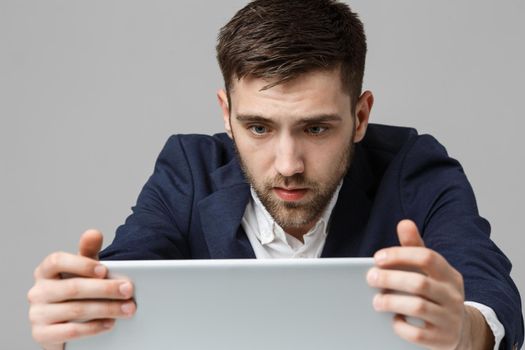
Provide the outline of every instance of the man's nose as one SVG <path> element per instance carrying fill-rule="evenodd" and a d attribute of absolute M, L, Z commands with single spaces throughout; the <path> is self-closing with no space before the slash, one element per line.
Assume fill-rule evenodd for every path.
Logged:
<path fill-rule="evenodd" d="M 304 173 L 304 164 L 302 150 L 299 142 L 295 140 L 291 135 L 285 135 L 280 137 L 275 152 L 276 152 L 275 159 L 275 168 L 278 173 L 286 177 L 292 176 L 298 173 Z"/>

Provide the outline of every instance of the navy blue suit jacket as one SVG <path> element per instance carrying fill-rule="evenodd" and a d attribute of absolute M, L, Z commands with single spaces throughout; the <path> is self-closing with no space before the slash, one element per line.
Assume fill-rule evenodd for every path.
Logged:
<path fill-rule="evenodd" d="M 501 348 L 508 349 L 523 342 L 523 323 L 519 293 L 509 275 L 511 263 L 489 238 L 490 224 L 479 216 L 473 191 L 459 163 L 448 156 L 445 149 L 431 136 L 419 134 L 413 129 L 370 124 L 364 141 L 356 145 L 353 161 L 347 174 L 331 217 L 330 229 L 321 257 L 360 257 L 371 256 L 380 248 L 399 245 L 396 234 L 396 224 L 406 218 L 414 220 L 422 233 L 426 246 L 442 254 L 464 277 L 466 300 L 479 302 L 493 308 L 507 331 Z M 101 259 L 195 259 L 256 258 L 240 221 L 250 197 L 249 186 L 241 170 L 231 141 L 225 133 L 212 136 L 196 135 L 177 135 L 170 137 L 158 158 L 153 174 L 143 188 L 132 213 L 118 229 L 113 243 L 101 253 Z"/>

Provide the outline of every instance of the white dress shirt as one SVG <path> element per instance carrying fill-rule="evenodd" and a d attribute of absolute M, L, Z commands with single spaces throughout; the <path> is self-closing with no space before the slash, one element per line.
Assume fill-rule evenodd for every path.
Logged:
<path fill-rule="evenodd" d="M 342 182 L 337 188 L 334 194 L 318 222 L 303 237 L 304 243 L 292 236 L 286 233 L 275 221 L 263 205 L 252 187 L 251 190 L 251 198 L 247 206 L 241 223 L 243 228 L 246 233 L 257 259 L 286 258 L 320 258 L 328 232 L 329 221 L 331 213 L 336 203 Z M 478 303 L 465 300 L 465 304 L 476 308 L 481 312 L 494 335 L 495 339 L 495 345 L 494 350 L 498 349 L 501 341 L 505 334 L 505 329 L 498 319 L 493 309 L 485 305 Z"/>

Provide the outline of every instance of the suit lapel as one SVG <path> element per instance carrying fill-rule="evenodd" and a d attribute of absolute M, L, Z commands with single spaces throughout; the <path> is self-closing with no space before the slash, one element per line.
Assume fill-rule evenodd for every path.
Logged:
<path fill-rule="evenodd" d="M 374 180 L 373 173 L 367 160 L 366 155 L 360 144 L 356 144 L 355 152 L 352 161 L 351 166 L 345 178 L 335 206 L 331 215 L 329 231 L 321 257 L 353 257 L 363 255 L 360 249 L 361 241 L 363 243 L 372 204 L 371 195 L 370 191 L 373 189 Z"/>
<path fill-rule="evenodd" d="M 201 224 L 210 254 L 210 258 L 214 259 L 229 258 L 255 258 L 255 254 L 245 233 L 241 226 L 241 221 L 250 197 L 250 191 L 236 158 L 234 158 L 228 164 L 216 170 L 211 176 L 214 192 L 209 196 L 200 201 L 198 204 L 200 214 Z"/>

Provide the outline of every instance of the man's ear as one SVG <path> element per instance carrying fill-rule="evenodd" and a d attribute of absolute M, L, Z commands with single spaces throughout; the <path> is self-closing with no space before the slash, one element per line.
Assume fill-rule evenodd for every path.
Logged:
<path fill-rule="evenodd" d="M 225 130 L 229 137 L 232 138 L 232 134 L 230 120 L 230 113 L 228 100 L 227 95 L 223 88 L 217 91 L 217 96 L 220 107 L 222 111 Z"/>
<path fill-rule="evenodd" d="M 354 143 L 360 142 L 364 137 L 366 133 L 367 128 L 372 107 L 374 102 L 374 98 L 372 92 L 368 91 L 363 92 L 358 101 L 355 108 L 356 117 L 355 122 L 356 122 L 355 129 Z"/>

